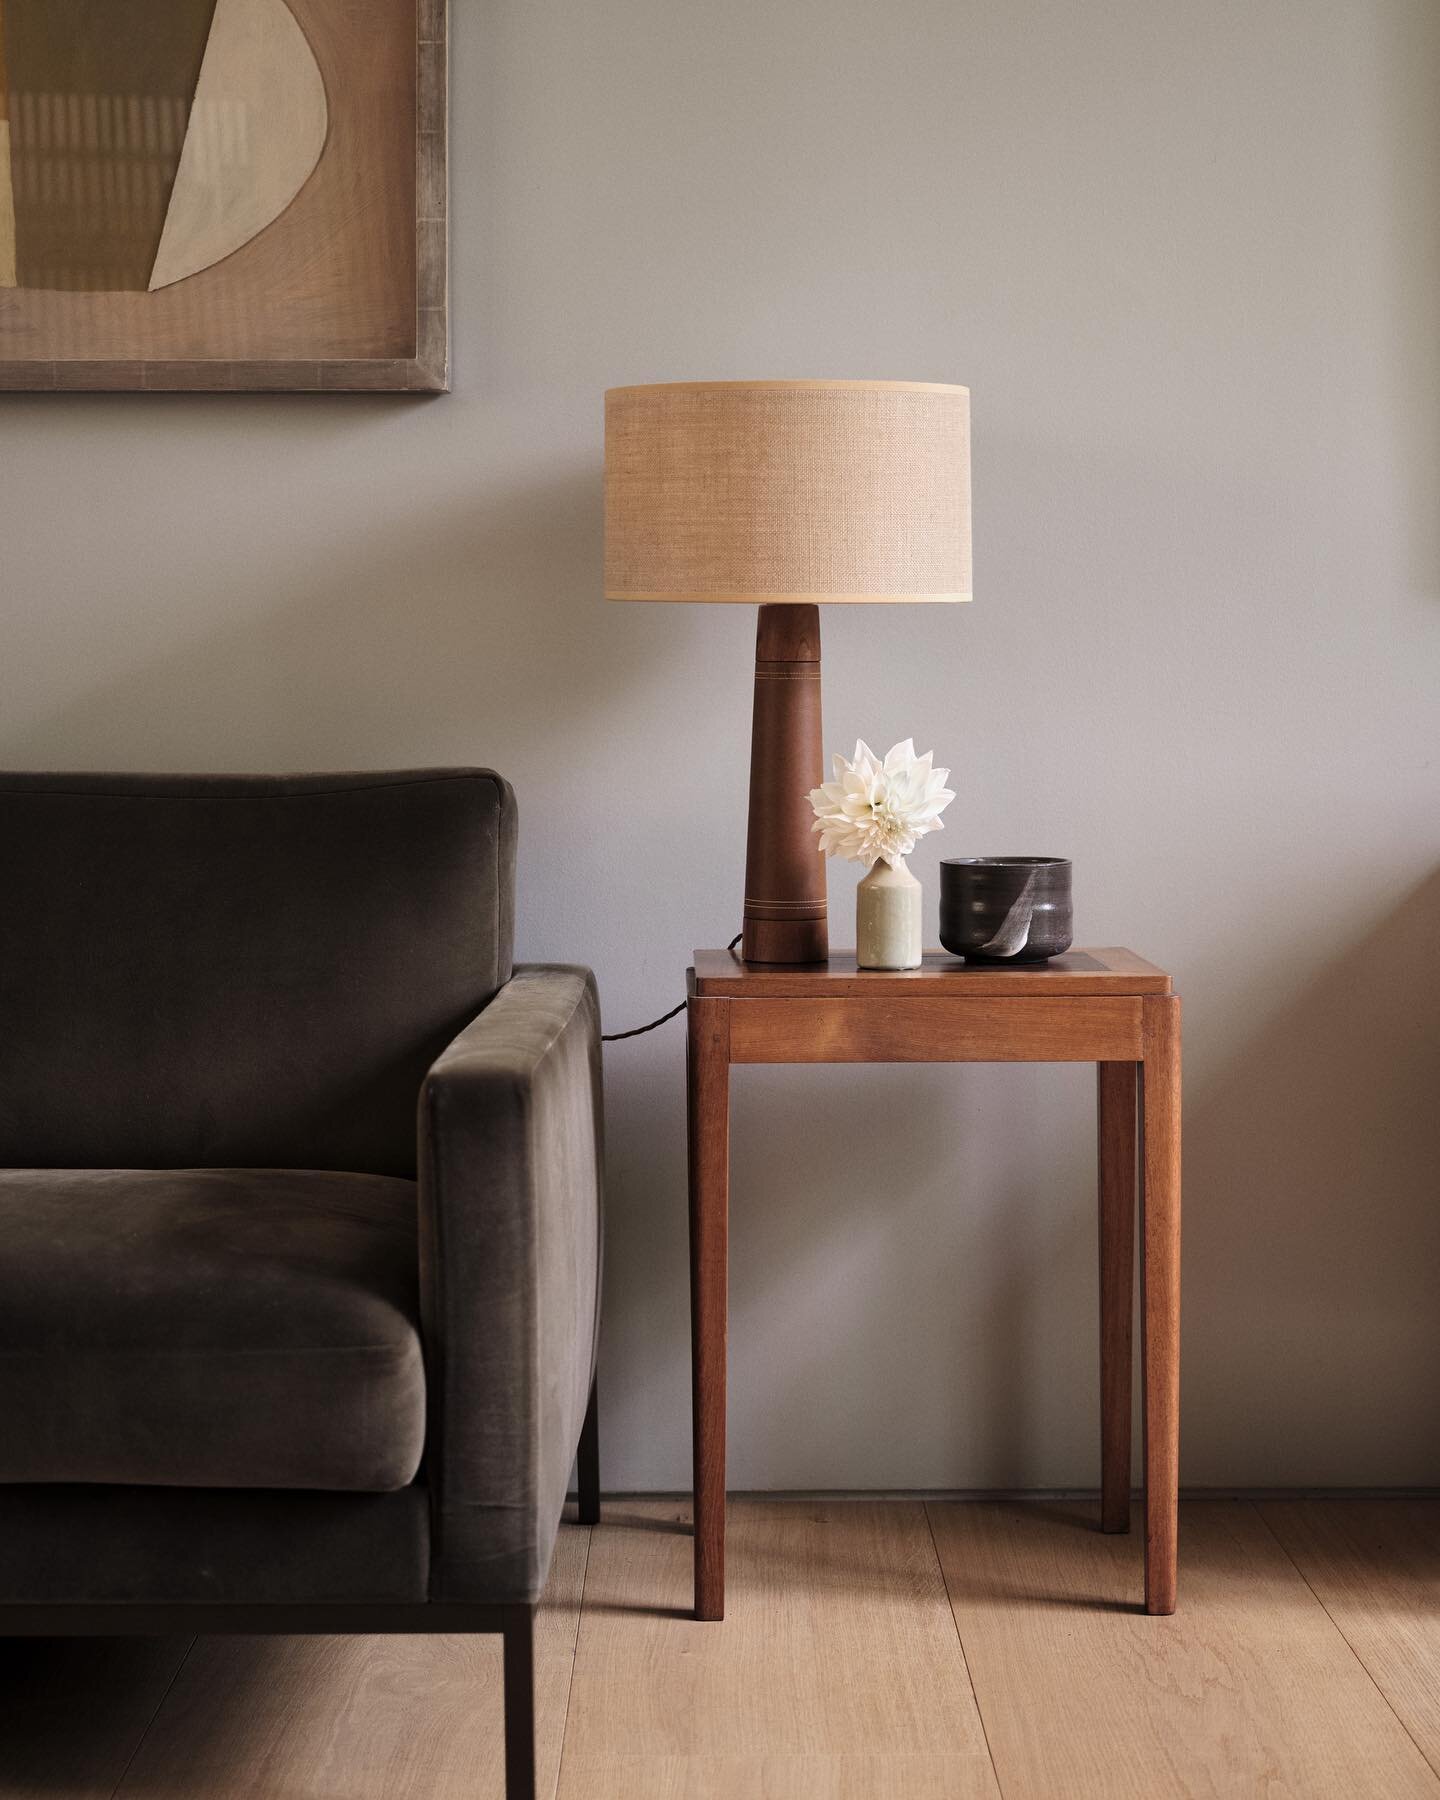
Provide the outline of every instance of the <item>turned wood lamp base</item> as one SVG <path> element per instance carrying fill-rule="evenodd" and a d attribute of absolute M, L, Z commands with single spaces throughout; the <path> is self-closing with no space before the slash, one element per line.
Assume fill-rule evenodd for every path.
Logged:
<path fill-rule="evenodd" d="M 815 964 L 828 959 L 826 875 L 808 795 L 823 779 L 819 607 L 813 604 L 760 604 L 757 633 L 742 954 L 746 962 L 766 964 Z"/>

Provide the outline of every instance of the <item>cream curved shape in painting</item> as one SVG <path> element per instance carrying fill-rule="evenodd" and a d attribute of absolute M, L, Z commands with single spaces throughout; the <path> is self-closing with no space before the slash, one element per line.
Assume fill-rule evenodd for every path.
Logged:
<path fill-rule="evenodd" d="M 179 163 L 149 284 L 151 292 L 168 286 L 213 265 L 245 244 L 287 209 L 318 164 L 327 137 L 328 109 L 323 80 L 309 43 L 284 0 L 217 0 Z"/>

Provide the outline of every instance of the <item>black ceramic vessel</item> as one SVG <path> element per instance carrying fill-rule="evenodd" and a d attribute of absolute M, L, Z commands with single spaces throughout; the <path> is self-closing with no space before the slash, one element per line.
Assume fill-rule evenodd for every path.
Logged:
<path fill-rule="evenodd" d="M 1038 962 L 1068 950 L 1073 940 L 1073 919 L 1070 860 L 1044 857 L 979 857 L 944 859 L 941 864 L 940 937 L 945 949 L 968 960 L 984 962 Z"/>

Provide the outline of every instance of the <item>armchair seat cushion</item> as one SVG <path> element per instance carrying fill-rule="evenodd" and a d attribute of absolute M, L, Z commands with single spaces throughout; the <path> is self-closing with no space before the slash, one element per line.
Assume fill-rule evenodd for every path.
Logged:
<path fill-rule="evenodd" d="M 385 1492 L 407 1487 L 417 1473 L 424 1444 L 426 1392 L 418 1322 L 418 1250 L 415 1184 L 399 1178 L 338 1172 L 221 1168 L 161 1170 L 0 1169 L 0 1483 L 130 1483 L 171 1487 L 310 1489 Z"/>

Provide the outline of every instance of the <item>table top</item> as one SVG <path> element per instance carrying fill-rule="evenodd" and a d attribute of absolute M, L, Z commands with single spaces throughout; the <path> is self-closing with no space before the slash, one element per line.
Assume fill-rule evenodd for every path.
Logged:
<path fill-rule="evenodd" d="M 926 951 L 921 968 L 899 971 L 858 969 L 854 951 L 834 951 L 826 964 L 747 965 L 736 953 L 725 949 L 699 949 L 694 952 L 693 991 L 696 996 L 744 999 L 907 996 L 913 998 L 961 995 L 1062 996 L 1132 995 L 1171 992 L 1171 979 L 1165 972 L 1123 947 L 1075 948 L 1044 963 L 998 965 L 968 963 L 942 950 Z"/>

